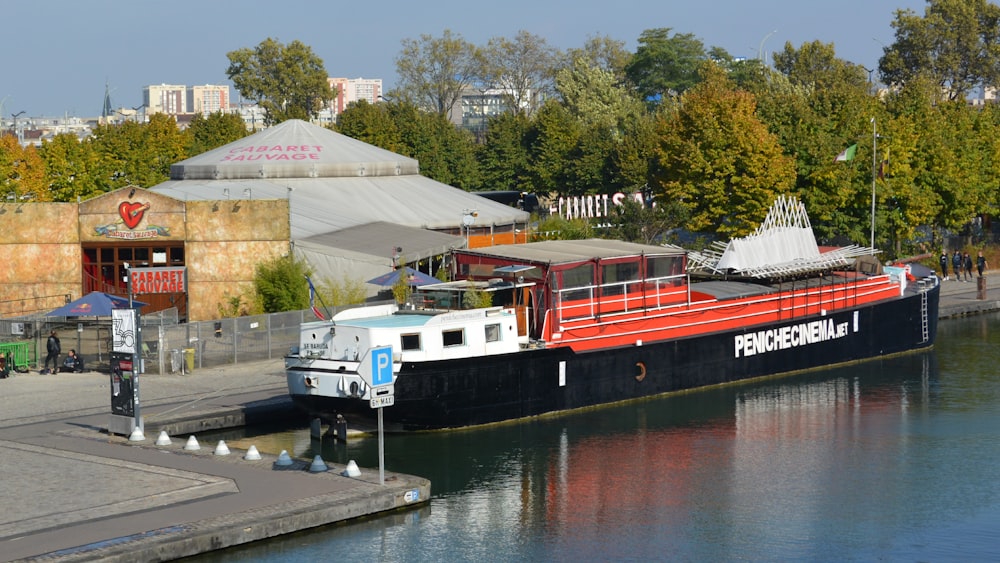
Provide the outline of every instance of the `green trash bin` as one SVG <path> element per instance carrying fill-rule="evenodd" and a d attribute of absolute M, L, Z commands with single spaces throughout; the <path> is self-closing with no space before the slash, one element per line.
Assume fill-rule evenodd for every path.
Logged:
<path fill-rule="evenodd" d="M 185 368 L 187 373 L 193 372 L 195 365 L 195 348 L 188 348 L 184 350 L 184 354 Z"/>

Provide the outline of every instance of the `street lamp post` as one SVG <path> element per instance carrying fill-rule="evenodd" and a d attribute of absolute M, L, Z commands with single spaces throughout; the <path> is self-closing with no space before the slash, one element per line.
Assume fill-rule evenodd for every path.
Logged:
<path fill-rule="evenodd" d="M 13 123 L 13 129 L 16 139 L 20 145 L 21 140 L 21 136 L 19 132 L 17 127 L 17 123 L 18 117 L 24 114 L 26 112 L 23 110 L 16 113 L 12 113 Z"/>
<path fill-rule="evenodd" d="M 876 187 L 877 165 L 877 129 L 876 118 L 872 116 L 871 121 L 873 128 L 873 157 L 872 180 L 871 205 L 871 246 L 873 255 L 875 251 L 875 222 L 876 200 Z"/>
<path fill-rule="evenodd" d="M 777 33 L 777 30 L 773 30 L 764 36 L 759 45 L 758 52 L 758 60 L 763 63 L 764 61 L 763 53 L 764 45 L 768 38 Z M 768 66 L 766 62 L 764 66 Z"/>

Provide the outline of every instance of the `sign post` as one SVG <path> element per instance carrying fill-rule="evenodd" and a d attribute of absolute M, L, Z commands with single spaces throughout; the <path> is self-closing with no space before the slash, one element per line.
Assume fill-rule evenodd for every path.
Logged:
<path fill-rule="evenodd" d="M 371 408 L 377 409 L 379 464 L 380 485 L 384 485 L 384 436 L 382 407 L 394 405 L 394 389 L 393 356 L 391 346 L 370 348 L 360 363 L 358 370 L 359 374 L 371 390 L 369 401 Z"/>

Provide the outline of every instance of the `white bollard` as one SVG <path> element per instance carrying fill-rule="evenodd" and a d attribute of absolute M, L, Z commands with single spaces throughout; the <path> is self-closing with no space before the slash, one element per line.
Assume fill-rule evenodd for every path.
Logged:
<path fill-rule="evenodd" d="M 131 442 L 144 441 L 145 439 L 142 429 L 139 427 L 135 427 L 131 433 L 128 439 Z"/>
<path fill-rule="evenodd" d="M 252 461 L 261 460 L 261 456 L 258 450 L 255 445 L 251 445 L 247 451 L 244 457 L 245 460 Z"/>
<path fill-rule="evenodd" d="M 201 450 L 200 446 L 194 435 L 191 435 L 187 441 L 183 449 L 190 451 Z"/>
<path fill-rule="evenodd" d="M 214 451 L 214 455 L 228 455 L 231 453 L 229 449 L 224 440 L 220 440 L 217 445 Z"/>
<path fill-rule="evenodd" d="M 360 477 L 361 473 L 359 468 L 354 460 L 350 460 L 347 465 L 345 470 L 340 474 L 348 477 Z"/>
<path fill-rule="evenodd" d="M 161 430 L 155 442 L 155 446 L 164 446 L 171 445 L 172 442 L 165 430 Z"/>

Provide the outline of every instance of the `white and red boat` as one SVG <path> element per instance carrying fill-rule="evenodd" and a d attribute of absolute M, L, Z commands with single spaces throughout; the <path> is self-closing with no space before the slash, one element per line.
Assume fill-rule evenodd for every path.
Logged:
<path fill-rule="evenodd" d="M 385 420 L 401 429 L 433 429 L 485 424 L 858 361 L 931 347 L 936 335 L 940 283 L 932 271 L 917 265 L 880 266 L 873 249 L 858 247 L 818 248 L 802 204 L 793 199 L 780 199 L 755 234 L 703 252 L 609 240 L 551 241 L 452 251 L 452 269 L 459 281 L 418 287 L 407 304 L 349 308 L 328 321 L 303 323 L 300 345 L 285 358 L 288 387 L 294 402 L 315 416 L 372 416 L 370 401 L 375 395 L 358 370 L 369 350 L 391 346 L 395 404 L 384 409 Z"/>

